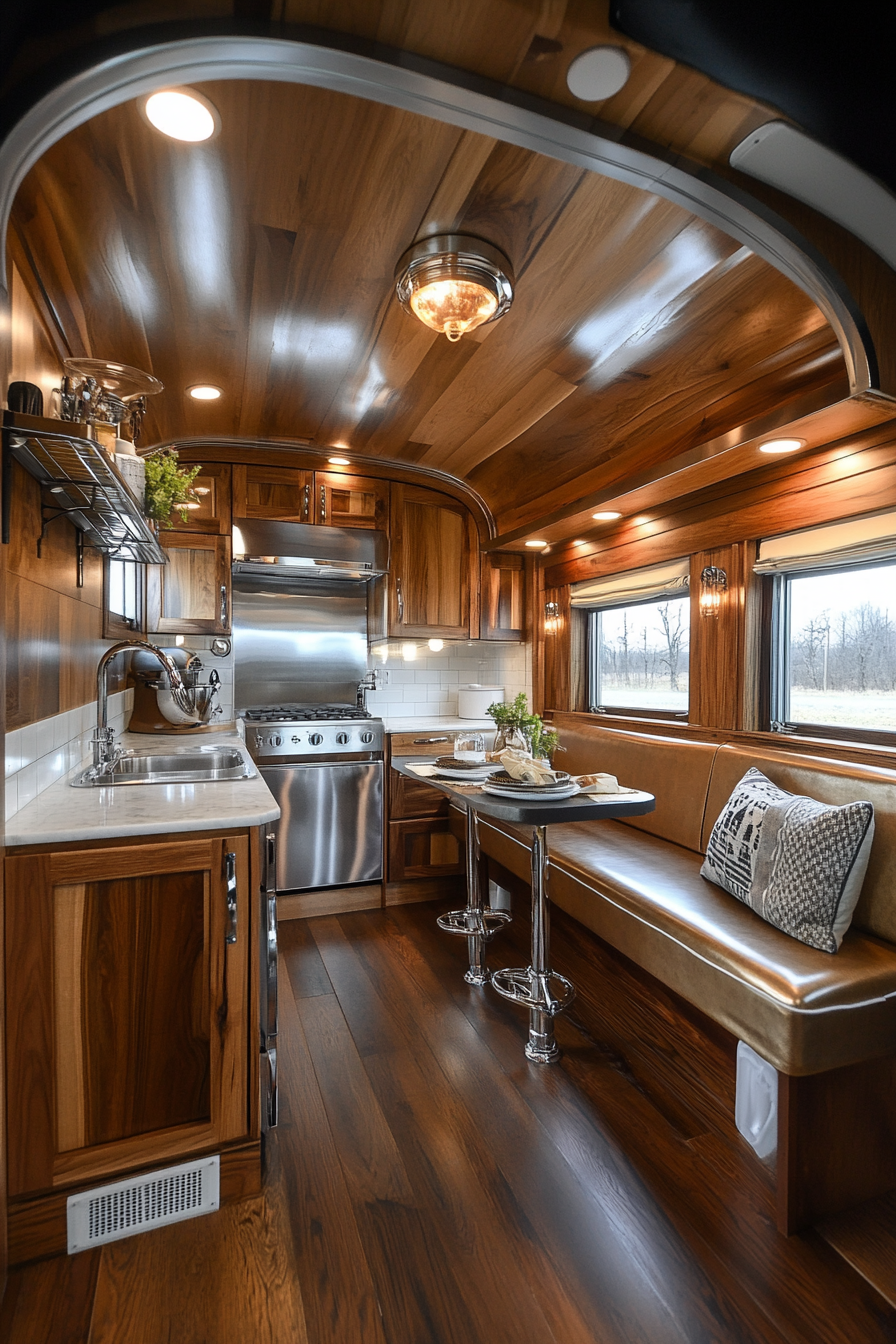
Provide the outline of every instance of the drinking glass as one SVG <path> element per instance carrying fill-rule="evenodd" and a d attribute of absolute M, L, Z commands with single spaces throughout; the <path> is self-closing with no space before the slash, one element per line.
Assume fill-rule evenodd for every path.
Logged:
<path fill-rule="evenodd" d="M 485 742 L 484 735 L 479 732 L 457 734 L 454 744 L 454 755 L 456 759 L 471 762 L 481 762 L 485 760 Z"/>

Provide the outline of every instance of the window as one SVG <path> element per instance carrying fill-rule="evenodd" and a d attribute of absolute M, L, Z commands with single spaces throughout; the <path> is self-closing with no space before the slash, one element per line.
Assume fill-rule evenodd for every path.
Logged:
<path fill-rule="evenodd" d="M 126 638 L 142 630 L 144 606 L 143 594 L 144 580 L 144 566 L 135 562 L 106 558 L 104 566 L 104 637 L 109 638 Z"/>
<path fill-rule="evenodd" d="M 880 738 L 896 732 L 896 559 L 865 566 L 852 565 L 812 572 L 780 573 L 775 576 L 771 680 L 771 715 L 773 728 L 823 729 L 830 735 Z"/>
<path fill-rule="evenodd" d="M 609 710 L 686 717 L 688 709 L 690 603 L 686 593 L 678 596 L 591 611 L 589 618 L 589 700 L 592 711 Z"/>

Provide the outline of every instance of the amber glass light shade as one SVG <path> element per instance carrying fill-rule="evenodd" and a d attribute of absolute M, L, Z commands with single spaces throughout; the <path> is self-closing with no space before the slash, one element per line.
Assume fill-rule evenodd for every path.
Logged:
<path fill-rule="evenodd" d="M 447 279 L 428 283 L 413 291 L 410 298 L 410 305 L 414 313 L 423 323 L 452 341 L 457 341 L 466 332 L 472 330 L 493 318 L 498 305 L 498 296 L 484 285 L 469 280 Z"/>
<path fill-rule="evenodd" d="M 509 309 L 513 295 L 513 284 L 509 261 L 499 250 L 482 241 L 457 235 L 439 235 L 417 243 L 404 254 L 396 268 L 396 291 L 402 306 L 430 328 L 453 341 L 459 340 L 463 334 L 499 317 Z"/>

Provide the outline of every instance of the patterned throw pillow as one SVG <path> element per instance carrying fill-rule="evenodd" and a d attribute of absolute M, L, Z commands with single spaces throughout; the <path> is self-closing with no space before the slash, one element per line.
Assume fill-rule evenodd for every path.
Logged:
<path fill-rule="evenodd" d="M 758 915 L 794 938 L 826 952 L 837 952 L 851 920 L 866 872 L 874 829 L 873 806 L 868 801 L 832 806 L 781 790 L 755 768 L 750 768 L 736 786 L 713 828 L 701 874 L 752 908 Z"/>

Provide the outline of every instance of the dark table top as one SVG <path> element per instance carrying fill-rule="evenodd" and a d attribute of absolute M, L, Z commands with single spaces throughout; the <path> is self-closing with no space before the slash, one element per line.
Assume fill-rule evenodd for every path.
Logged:
<path fill-rule="evenodd" d="M 478 813 L 506 821 L 539 826 L 568 822 L 641 815 L 653 811 L 655 806 L 654 795 L 644 792 L 621 794 L 573 796 L 567 800 L 541 800 L 530 802 L 502 799 L 478 789 L 455 788 L 451 781 L 422 776 L 407 767 L 413 765 L 434 764 L 431 759 L 416 757 L 404 757 L 392 759 L 392 769 L 410 778 L 428 784 L 444 793 L 460 806 L 468 805 Z"/>

